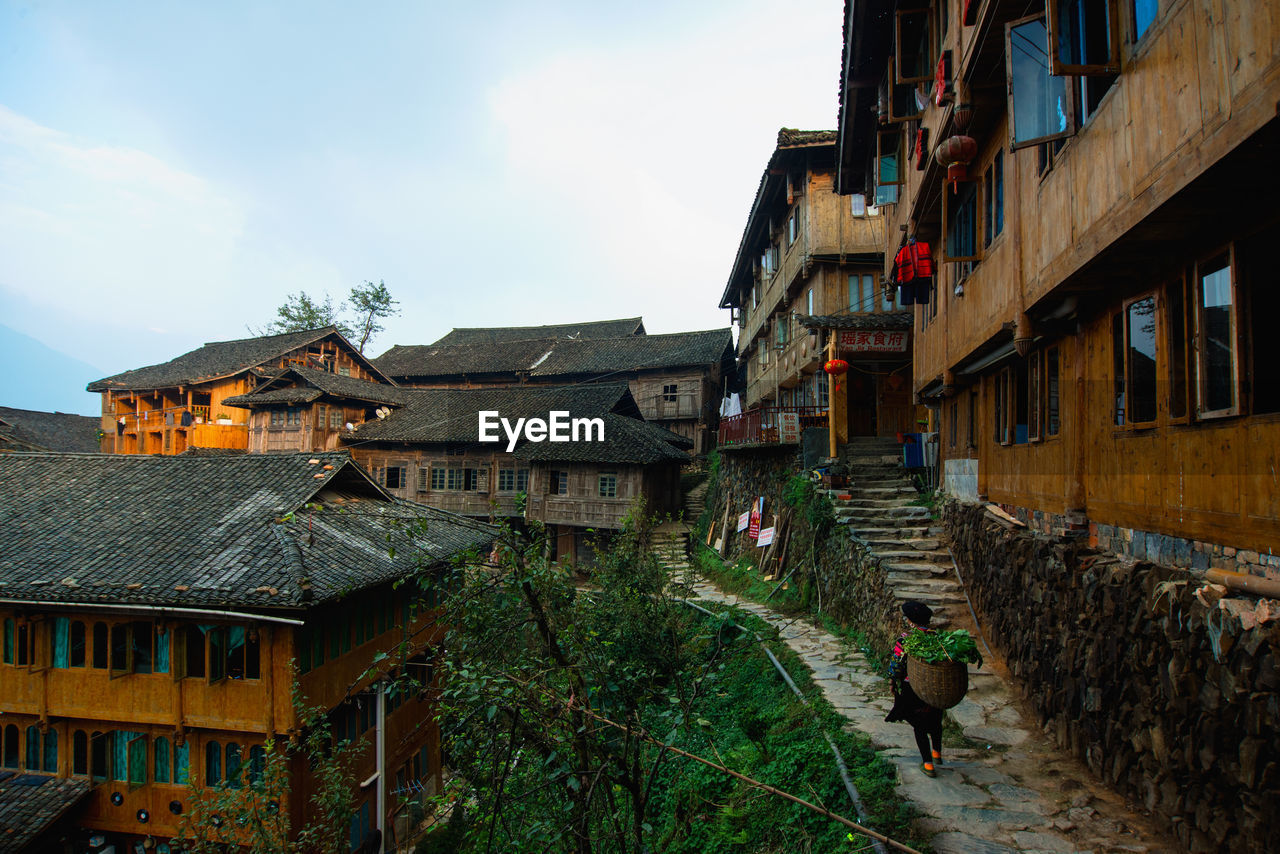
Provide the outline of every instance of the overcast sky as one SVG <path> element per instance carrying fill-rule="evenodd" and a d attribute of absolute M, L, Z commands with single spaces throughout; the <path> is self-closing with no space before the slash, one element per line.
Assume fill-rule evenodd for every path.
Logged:
<path fill-rule="evenodd" d="M 404 310 L 369 347 L 373 356 L 393 345 L 431 342 L 454 326 L 523 325 L 642 315 L 650 333 L 728 326 L 728 313 L 716 308 L 759 180 L 780 127 L 833 128 L 836 120 L 842 9 L 840 0 L 753 0 L 622 3 L 28 2 L 0 0 L 0 322 L 110 373 L 166 360 L 208 341 L 244 337 L 293 291 L 341 296 L 361 280 L 384 280 Z"/>

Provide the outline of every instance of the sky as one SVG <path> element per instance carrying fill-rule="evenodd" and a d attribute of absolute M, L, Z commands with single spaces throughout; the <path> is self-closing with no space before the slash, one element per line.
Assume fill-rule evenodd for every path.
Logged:
<path fill-rule="evenodd" d="M 430 343 L 454 327 L 539 324 L 643 315 L 649 333 L 728 327 L 728 313 L 717 308 L 759 180 L 782 126 L 824 130 L 836 126 L 842 7 L 840 0 L 655 0 L 642 4 L 490 2 L 485 3 L 51 2 L 0 0 L 0 323 L 107 374 L 168 360 L 205 342 L 245 337 L 274 317 L 275 307 L 298 290 L 339 300 L 363 280 L 384 281 L 403 311 L 367 348 L 375 356 L 396 344 Z"/>

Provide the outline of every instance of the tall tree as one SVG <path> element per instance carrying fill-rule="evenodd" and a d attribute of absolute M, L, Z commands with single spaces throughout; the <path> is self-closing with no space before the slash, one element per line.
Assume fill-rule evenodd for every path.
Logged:
<path fill-rule="evenodd" d="M 333 325 L 348 338 L 352 337 L 352 328 L 340 318 L 340 314 L 347 308 L 344 302 L 335 306 L 331 297 L 326 292 L 322 301 L 315 300 L 303 290 L 287 296 L 285 303 L 276 309 L 277 319 L 256 332 L 263 334 L 278 334 L 317 328 Z"/>
<path fill-rule="evenodd" d="M 399 309 L 394 307 L 400 303 L 391 296 L 382 279 L 376 284 L 368 280 L 361 284 L 353 287 L 349 296 L 351 307 L 355 314 L 353 334 L 360 336 L 357 347 L 362 355 L 366 345 L 373 336 L 385 328 L 380 320 L 399 314 Z"/>

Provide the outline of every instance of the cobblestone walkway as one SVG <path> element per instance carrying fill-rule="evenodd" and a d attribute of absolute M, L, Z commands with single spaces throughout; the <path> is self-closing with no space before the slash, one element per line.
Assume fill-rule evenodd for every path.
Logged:
<path fill-rule="evenodd" d="M 924 776 L 910 725 L 883 721 L 892 703 L 887 680 L 874 672 L 866 658 L 838 638 L 806 622 L 795 621 L 764 606 L 725 593 L 704 579 L 690 578 L 694 593 L 705 602 L 738 605 L 777 626 L 784 641 L 805 660 L 829 702 L 850 721 L 846 729 L 865 732 L 881 754 L 898 766 L 898 793 L 922 813 L 921 829 L 936 833 L 931 843 L 939 854 L 1003 854 L 1007 852 L 1174 852 L 1172 844 L 1143 817 L 1130 810 L 1072 758 L 1052 748 L 1022 711 L 1005 681 L 988 666 L 970 672 L 970 693 L 948 714 L 963 733 L 963 745 L 954 745 L 954 730 L 944 737 L 944 758 L 936 779 Z"/>

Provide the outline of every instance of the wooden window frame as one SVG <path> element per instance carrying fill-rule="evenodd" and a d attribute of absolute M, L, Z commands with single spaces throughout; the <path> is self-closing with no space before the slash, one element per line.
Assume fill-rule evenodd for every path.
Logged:
<path fill-rule="evenodd" d="M 949 208 L 952 201 L 959 202 L 959 193 L 946 193 L 941 203 L 942 213 L 941 263 L 954 262 L 980 262 L 983 258 L 983 233 L 982 222 L 983 196 L 982 180 L 961 182 L 975 187 L 975 198 L 974 223 L 975 237 L 974 242 L 975 254 L 966 256 L 953 256 L 949 254 L 950 230 L 950 219 Z"/>
<path fill-rule="evenodd" d="M 982 213 L 982 245 L 984 249 L 990 247 L 995 240 L 1004 233 L 1005 222 L 1004 209 L 1004 150 L 1002 146 L 996 150 L 984 168 L 980 186 Z M 999 199 L 998 208 L 996 204 L 997 195 Z M 996 192 L 997 184 L 1000 191 Z"/>
<path fill-rule="evenodd" d="M 995 374 L 995 392 L 993 404 L 993 417 L 995 429 L 995 442 L 1002 446 L 1013 446 L 1013 428 L 1012 369 L 1006 366 Z"/>
<path fill-rule="evenodd" d="M 934 78 L 934 67 L 936 63 L 936 33 L 932 11 L 926 4 L 925 6 L 898 10 L 895 14 L 894 29 L 894 37 L 893 80 L 896 85 L 916 84 L 926 82 L 932 82 Z M 919 16 L 923 18 L 925 27 L 924 42 L 923 75 L 914 77 L 904 77 L 900 61 L 902 53 L 902 24 L 904 17 Z"/>
<path fill-rule="evenodd" d="M 1039 13 L 1009 22 L 1005 25 L 1005 53 L 1009 148 L 1013 151 L 1072 136 L 1075 132 L 1075 88 L 1063 79 L 1064 102 L 1066 115 L 1065 128 L 1060 131 L 1023 140 L 1016 139 L 1017 126 L 1016 122 L 1012 41 L 1014 30 L 1033 21 L 1039 21 L 1047 27 L 1044 13 Z M 1049 48 L 1046 42 L 1046 53 Z"/>
<path fill-rule="evenodd" d="M 1196 392 L 1194 357 L 1195 350 L 1194 335 L 1194 324 L 1191 313 L 1192 301 L 1188 299 L 1190 290 L 1185 272 L 1181 272 L 1165 283 L 1163 297 L 1164 323 L 1167 345 L 1166 363 L 1168 367 L 1169 394 L 1167 400 L 1167 417 L 1170 424 L 1187 424 L 1191 422 Z M 1182 414 L 1175 413 L 1174 394 L 1180 387 L 1182 395 Z M 1181 305 L 1180 318 L 1175 316 L 1175 294 Z M 1173 374 L 1180 361 L 1181 380 Z M 1181 357 L 1176 353 L 1181 349 Z"/>
<path fill-rule="evenodd" d="M 619 477 L 617 471 L 601 471 L 597 473 L 598 498 L 618 498 Z M 612 478 L 612 486 L 611 490 L 606 490 L 606 478 Z"/>
<path fill-rule="evenodd" d="M 1194 297 L 1194 327 L 1195 331 L 1193 364 L 1195 368 L 1195 407 L 1197 420 L 1209 420 L 1237 416 L 1242 413 L 1244 352 L 1240 311 L 1241 291 L 1237 255 L 1234 244 L 1228 244 L 1197 259 L 1191 293 Z M 1202 410 L 1202 403 L 1207 397 L 1206 377 L 1204 369 L 1205 343 L 1206 332 L 1203 321 L 1201 304 L 1203 295 L 1202 268 L 1223 254 L 1227 256 L 1227 269 L 1230 273 L 1231 307 L 1231 349 L 1233 365 L 1232 377 L 1234 405 L 1216 410 Z"/>
<path fill-rule="evenodd" d="M 1042 441 L 1047 412 L 1047 398 L 1044 394 L 1044 358 L 1041 350 L 1037 349 L 1027 353 L 1027 396 L 1028 406 L 1027 439 L 1028 443 L 1038 443 Z"/>
<path fill-rule="evenodd" d="M 1061 371 L 1062 363 L 1061 348 L 1056 344 L 1044 349 L 1044 378 L 1043 382 L 1045 403 L 1044 408 L 1044 420 L 1043 427 L 1046 440 L 1055 438 L 1061 435 L 1062 417 L 1062 386 Z M 1055 414 L 1050 406 L 1050 375 L 1049 368 L 1050 354 L 1053 358 L 1054 374 L 1056 379 L 1057 409 Z M 1058 420 L 1055 426 L 1052 420 L 1054 416 Z"/>
<path fill-rule="evenodd" d="M 915 96 L 917 84 L 898 84 L 895 80 L 896 58 L 891 55 L 888 60 L 885 82 L 885 93 L 888 116 L 886 120 L 890 125 L 920 119 L 923 114 L 923 108 L 919 107 Z M 902 115 L 898 115 L 895 109 L 895 98 L 898 88 L 904 88 L 910 90 L 911 96 L 911 103 L 915 111 Z"/>
<path fill-rule="evenodd" d="M 1135 430 L 1151 429 L 1157 425 L 1160 411 L 1158 390 L 1154 392 L 1152 418 L 1136 423 L 1133 418 L 1134 404 L 1132 358 L 1132 346 L 1130 338 L 1130 311 L 1133 306 L 1149 299 L 1152 303 L 1153 312 L 1159 313 L 1161 309 L 1158 292 L 1153 289 L 1124 301 L 1122 305 L 1123 355 L 1125 399 L 1125 420 L 1124 429 Z M 1160 317 L 1154 318 L 1156 356 L 1154 369 L 1157 380 L 1163 363 L 1159 343 Z"/>
<path fill-rule="evenodd" d="M 1107 6 L 1107 22 L 1111 56 L 1109 62 L 1103 64 L 1069 63 L 1061 61 L 1061 40 L 1064 35 L 1060 30 L 1060 12 L 1064 2 L 1086 2 L 1086 0 L 1047 0 L 1045 14 L 1048 37 L 1048 53 L 1050 61 L 1050 73 L 1055 76 L 1101 76 L 1118 74 L 1120 70 L 1120 50 L 1121 36 L 1118 0 L 1097 0 Z"/>
<path fill-rule="evenodd" d="M 905 175 L 903 151 L 903 135 L 901 127 L 892 127 L 885 129 L 878 129 L 876 135 L 876 182 L 878 186 L 900 186 L 905 184 Z M 885 180 L 883 176 L 884 159 L 889 155 L 885 153 L 883 140 L 888 137 L 896 139 L 896 169 L 897 175 L 895 180 Z"/>

